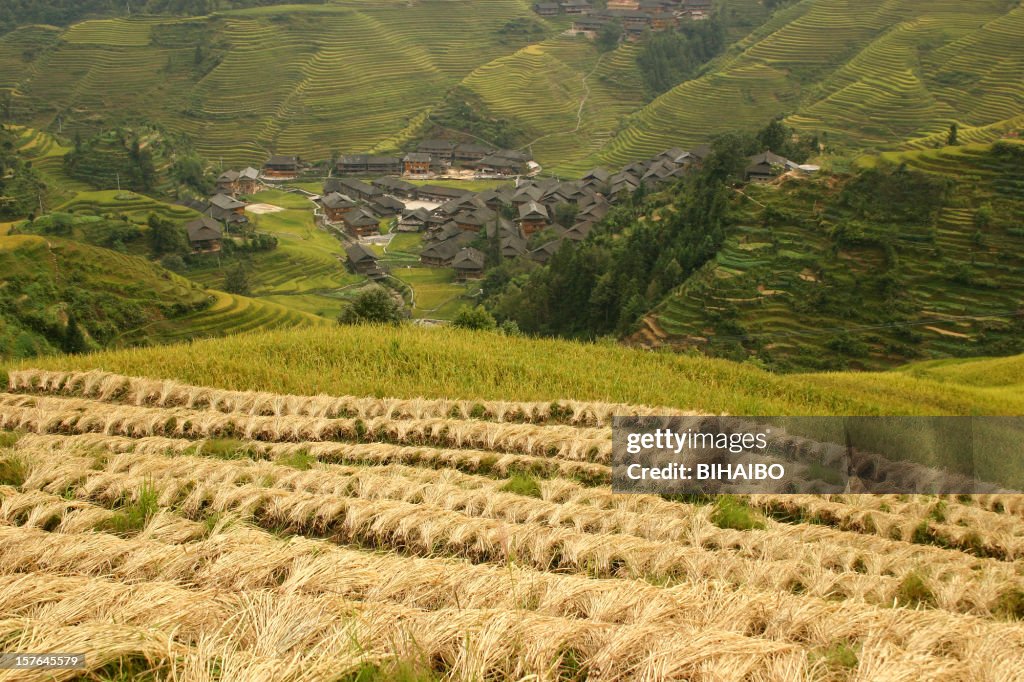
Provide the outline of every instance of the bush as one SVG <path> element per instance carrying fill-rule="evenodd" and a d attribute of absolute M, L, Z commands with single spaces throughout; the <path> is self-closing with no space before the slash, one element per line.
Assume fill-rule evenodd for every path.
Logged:
<path fill-rule="evenodd" d="M 495 318 L 481 306 L 471 308 L 464 306 L 457 314 L 452 323 L 453 327 L 464 329 L 479 330 L 493 330 L 497 328 L 497 324 Z"/>
<path fill-rule="evenodd" d="M 246 295 L 250 294 L 251 287 L 248 275 L 248 271 L 244 264 L 240 262 L 234 267 L 228 271 L 225 277 L 225 291 L 235 294 Z"/>
<path fill-rule="evenodd" d="M 402 322 L 403 318 L 401 307 L 388 290 L 379 286 L 374 287 L 359 294 L 349 307 L 342 312 L 338 319 L 339 324 L 351 325 L 356 324 L 398 324 Z"/>

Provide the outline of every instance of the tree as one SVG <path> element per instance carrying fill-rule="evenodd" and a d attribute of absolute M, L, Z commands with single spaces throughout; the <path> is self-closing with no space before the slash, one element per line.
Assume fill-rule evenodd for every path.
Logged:
<path fill-rule="evenodd" d="M 463 306 L 456 315 L 452 323 L 453 327 L 462 329 L 479 330 L 492 330 L 496 329 L 497 325 L 495 318 L 486 310 L 482 306 L 478 306 L 471 308 L 467 306 Z"/>
<path fill-rule="evenodd" d="M 955 122 L 950 125 L 950 126 L 947 138 L 947 146 L 956 146 L 958 143 L 958 124 Z"/>
<path fill-rule="evenodd" d="M 87 345 L 85 337 L 77 322 L 77 317 L 73 311 L 69 313 L 67 324 L 62 341 L 62 350 L 68 354 L 74 354 L 81 353 L 87 350 Z"/>
<path fill-rule="evenodd" d="M 251 287 L 247 268 L 240 260 L 234 267 L 227 272 L 225 279 L 225 291 L 235 294 L 244 295 L 249 295 Z"/>
<path fill-rule="evenodd" d="M 155 214 L 151 214 L 147 221 L 149 228 L 148 240 L 153 256 L 159 258 L 167 254 L 176 253 L 181 254 L 187 252 L 186 235 L 171 221 L 160 217 Z"/>
<path fill-rule="evenodd" d="M 338 319 L 339 324 L 347 325 L 360 324 L 399 324 L 403 321 L 402 308 L 388 290 L 379 286 L 374 287 L 359 294 L 349 307 L 342 312 Z"/>
<path fill-rule="evenodd" d="M 600 52 L 609 52 L 617 48 L 621 40 L 623 33 L 623 27 L 619 24 L 615 22 L 609 22 L 602 27 L 596 38 L 596 45 Z"/>

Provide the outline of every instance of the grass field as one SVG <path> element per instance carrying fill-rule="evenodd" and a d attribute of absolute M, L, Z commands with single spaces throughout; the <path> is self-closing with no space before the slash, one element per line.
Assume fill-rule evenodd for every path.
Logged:
<path fill-rule="evenodd" d="M 267 190 L 246 198 L 253 203 L 263 203 L 286 209 L 279 212 L 247 215 L 257 231 L 273 235 L 278 239 L 278 247 L 273 251 L 257 253 L 245 258 L 249 262 L 251 293 L 254 298 L 267 300 L 304 312 L 334 319 L 344 306 L 344 290 L 365 280 L 346 271 L 344 249 L 337 239 L 315 226 L 313 215 L 314 205 L 303 195 L 275 190 Z M 233 266 L 234 260 L 222 259 L 216 263 L 188 271 L 188 276 L 212 288 L 223 287 L 227 271 Z"/>
<path fill-rule="evenodd" d="M 868 404 L 888 410 L 969 412 L 982 401 L 986 374 L 1021 376 L 1024 358 L 928 366 L 903 374 L 780 377 L 726 362 L 661 356 L 624 349 L 445 330 L 338 328 L 238 336 L 184 346 L 41 360 L 50 370 L 13 370 L 0 397 L 0 575 L 5 637 L 24 649 L 49 650 L 69 642 L 86 654 L 93 679 L 204 674 L 302 680 L 478 679 L 722 679 L 913 679 L 938 671 L 950 679 L 1005 680 L 1024 670 L 1024 583 L 1016 565 L 1024 551 L 1020 500 L 1015 496 L 731 496 L 704 503 L 609 493 L 610 415 L 658 411 L 606 400 L 640 397 L 686 409 L 843 412 Z M 63 369 L 128 368 L 156 380 Z M 1020 391 L 985 404 L 1020 412 Z"/>
<path fill-rule="evenodd" d="M 471 306 L 474 302 L 466 295 L 480 288 L 471 284 L 456 283 L 454 270 L 447 268 L 432 268 L 418 266 L 418 262 L 394 261 L 386 259 L 383 261 L 391 265 L 391 275 L 409 286 L 414 293 L 414 304 L 412 308 L 412 317 L 417 318 L 451 320 L 462 306 Z"/>

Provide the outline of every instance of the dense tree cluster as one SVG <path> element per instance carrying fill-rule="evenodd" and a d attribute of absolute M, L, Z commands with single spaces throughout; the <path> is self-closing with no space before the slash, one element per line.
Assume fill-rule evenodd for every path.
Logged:
<path fill-rule="evenodd" d="M 736 137 L 720 138 L 703 169 L 680 182 L 670 202 L 650 202 L 641 187 L 631 201 L 616 207 L 588 239 L 577 245 L 565 243 L 548 265 L 523 274 L 512 275 L 503 267 L 491 272 L 484 286 L 488 307 L 499 320 L 513 320 L 524 332 L 580 338 L 629 333 L 642 315 L 717 253 L 725 238 L 727 223 L 727 201 L 730 182 L 743 166 L 745 150 Z"/>
<path fill-rule="evenodd" d="M 666 31 L 651 34 L 643 43 L 637 58 L 648 96 L 653 98 L 694 77 L 702 66 L 722 52 L 726 45 L 726 32 L 723 23 L 717 19 L 698 22 L 687 22 L 677 31 Z"/>
<path fill-rule="evenodd" d="M 33 169 L 30 163 L 23 160 L 17 153 L 17 142 L 15 136 L 0 125 L 0 219 L 10 219 L 32 214 L 38 205 L 40 195 L 44 189 L 42 180 Z"/>

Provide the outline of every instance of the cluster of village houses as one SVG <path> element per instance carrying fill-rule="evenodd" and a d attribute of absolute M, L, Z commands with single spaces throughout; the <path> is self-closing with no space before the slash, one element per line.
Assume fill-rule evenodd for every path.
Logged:
<path fill-rule="evenodd" d="M 502 149 L 480 142 L 457 142 L 445 139 L 429 139 L 419 143 L 416 148 L 401 155 L 354 154 L 341 156 L 332 166 L 331 174 L 341 176 L 399 176 L 417 179 L 427 179 L 445 175 L 455 170 L 481 178 L 501 178 L 534 174 L 541 169 L 526 153 L 516 150 Z M 274 155 L 264 165 L 261 177 L 272 180 L 292 180 L 309 167 L 299 157 Z"/>
<path fill-rule="evenodd" d="M 616 173 L 597 167 L 579 180 L 527 179 L 508 187 L 475 192 L 434 185 L 416 185 L 396 177 L 383 177 L 367 182 L 353 178 L 329 178 L 318 200 L 328 221 L 354 238 L 379 234 L 379 220 L 390 216 L 396 219 L 396 231 L 424 233 L 424 247 L 419 258 L 425 266 L 453 268 L 459 280 L 477 279 L 484 275 L 486 255 L 472 245 L 483 233 L 491 240 L 497 239 L 497 250 L 503 260 L 525 258 L 545 265 L 566 241 L 582 242 L 616 202 L 635 193 L 641 186 L 654 190 L 679 179 L 708 155 L 709 147 L 703 146 L 690 150 L 670 149 L 648 160 L 631 164 Z M 764 181 L 796 168 L 795 164 L 768 151 L 752 158 L 745 172 L 747 181 Z M 350 262 L 356 271 L 372 277 L 384 276 L 376 255 L 357 241 L 348 249 Z M 569 205 L 575 218 L 571 225 L 560 225 L 557 220 L 560 205 Z M 414 208 L 402 208 L 415 203 L 422 204 Z"/>
<path fill-rule="evenodd" d="M 386 174 L 372 180 L 345 175 L 328 178 L 315 202 L 320 205 L 323 225 L 345 237 L 350 265 L 356 272 L 375 278 L 387 276 L 374 253 L 360 242 L 361 238 L 379 236 L 381 220 L 392 220 L 395 231 L 423 233 L 425 243 L 419 259 L 425 266 L 453 268 L 460 281 L 483 277 L 486 255 L 472 245 L 484 234 L 491 240 L 497 239 L 497 250 L 503 260 L 525 258 L 544 265 L 567 241 L 582 242 L 616 202 L 644 187 L 653 190 L 675 181 L 700 164 L 710 152 L 706 144 L 689 150 L 673 148 L 645 161 L 632 163 L 616 173 L 597 167 L 578 180 L 526 178 L 504 187 L 477 192 L 433 184 L 414 184 L 397 175 Z M 246 222 L 244 202 L 235 197 L 256 193 L 263 184 L 295 177 L 301 168 L 296 157 L 273 157 L 259 170 L 226 171 L 217 180 L 217 194 L 195 207 L 203 216 L 185 226 L 192 246 L 195 251 L 218 251 L 225 229 Z M 768 151 L 750 158 L 745 175 L 746 181 L 767 181 L 786 171 L 813 171 Z M 430 140 L 421 146 L 440 154 L 441 144 Z M 575 215 L 572 225 L 558 224 L 558 215 Z M 337 163 L 351 165 L 356 157 L 345 157 Z M 445 143 L 448 154 L 460 145 Z"/>
<path fill-rule="evenodd" d="M 681 20 L 703 20 L 712 16 L 713 0 L 607 0 L 605 8 L 596 8 L 587 0 L 561 0 L 552 2 L 538 2 L 532 7 L 539 16 L 550 17 L 565 15 L 573 15 L 572 31 L 592 38 L 606 26 L 615 23 L 620 25 L 627 40 L 638 40 L 645 31 L 661 31 L 678 27 Z"/>

